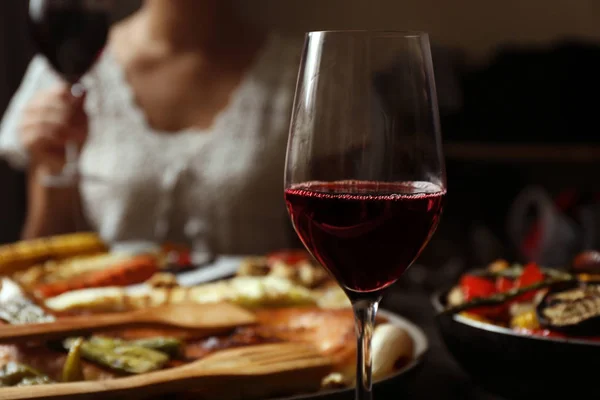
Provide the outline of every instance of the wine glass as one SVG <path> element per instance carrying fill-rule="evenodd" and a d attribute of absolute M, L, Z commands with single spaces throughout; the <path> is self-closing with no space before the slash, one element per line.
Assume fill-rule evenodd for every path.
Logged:
<path fill-rule="evenodd" d="M 85 89 L 80 82 L 83 75 L 94 65 L 106 43 L 110 24 L 110 16 L 114 0 L 29 0 L 29 19 L 32 35 L 38 49 L 48 60 L 57 73 L 70 85 L 72 94 L 77 97 L 85 94 Z M 72 142 L 67 142 L 65 152 L 65 164 L 60 174 L 47 177 L 46 184 L 53 186 L 61 186 L 73 184 L 78 173 L 78 146 Z"/>
<path fill-rule="evenodd" d="M 425 33 L 354 31 L 328 31 L 307 33 L 296 91 L 288 145 L 285 176 L 285 200 L 294 228 L 305 246 L 339 283 L 352 303 L 356 321 L 357 351 L 356 399 L 371 399 L 371 339 L 377 308 L 386 288 L 393 284 L 414 261 L 428 242 L 439 222 L 444 201 L 446 182 L 436 92 L 428 37 Z"/>

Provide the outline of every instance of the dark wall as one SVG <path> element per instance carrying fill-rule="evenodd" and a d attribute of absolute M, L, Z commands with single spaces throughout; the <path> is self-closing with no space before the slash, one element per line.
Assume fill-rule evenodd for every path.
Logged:
<path fill-rule="evenodd" d="M 27 1 L 0 1 L 0 113 L 3 113 L 12 95 L 18 86 L 32 53 L 32 47 L 27 38 L 26 26 L 23 22 L 26 14 Z M 24 179 L 23 174 L 9 168 L 6 163 L 0 162 L 0 243 L 12 241 L 18 238 L 25 211 L 25 202 Z"/>

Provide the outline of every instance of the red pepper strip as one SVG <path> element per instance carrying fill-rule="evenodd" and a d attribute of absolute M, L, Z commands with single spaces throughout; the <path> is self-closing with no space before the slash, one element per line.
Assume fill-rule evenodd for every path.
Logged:
<path fill-rule="evenodd" d="M 535 284 L 544 280 L 545 276 L 537 264 L 532 262 L 526 265 L 521 275 L 516 282 L 516 287 L 521 288 Z M 526 293 L 519 297 L 517 301 L 527 301 L 532 300 L 535 296 L 537 292 L 533 291 L 534 292 Z"/>
<path fill-rule="evenodd" d="M 496 291 L 500 293 L 503 293 L 508 291 L 512 289 L 514 285 L 513 281 L 508 278 L 504 277 L 498 277 L 496 280 Z"/>
<path fill-rule="evenodd" d="M 473 275 L 465 274 L 461 279 L 460 284 L 464 297 L 467 302 L 472 300 L 476 298 L 485 298 L 496 293 L 496 290 L 494 282 L 488 279 Z"/>
<path fill-rule="evenodd" d="M 496 289 L 495 282 L 488 279 L 473 275 L 465 274 L 461 279 L 460 284 L 464 297 L 467 302 L 477 298 L 486 298 L 496 293 Z M 470 313 L 493 319 L 499 317 L 505 313 L 507 309 L 505 305 L 499 305 L 501 306 L 485 307 L 481 307 L 469 310 Z"/>
<path fill-rule="evenodd" d="M 124 262 L 110 266 L 103 270 L 92 272 L 77 276 L 68 280 L 39 285 L 34 289 L 34 293 L 41 298 L 47 298 L 56 296 L 66 292 L 81 289 L 114 286 L 126 286 L 144 282 L 153 276 L 158 270 L 157 260 L 151 256 L 141 255 L 143 256 L 137 256 Z"/>

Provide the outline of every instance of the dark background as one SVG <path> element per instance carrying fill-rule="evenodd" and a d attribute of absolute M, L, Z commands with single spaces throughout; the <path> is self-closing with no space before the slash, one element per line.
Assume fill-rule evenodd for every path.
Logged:
<path fill-rule="evenodd" d="M 484 262 L 497 254 L 511 256 L 513 251 L 506 233 L 506 215 L 514 198 L 526 185 L 539 184 L 553 194 L 572 187 L 584 192 L 597 190 L 595 174 L 600 153 L 598 142 L 600 98 L 595 95 L 600 84 L 597 73 L 600 69 L 600 28 L 594 16 L 600 14 L 600 4 L 591 0 L 532 0 L 525 3 L 516 0 L 480 2 L 473 0 L 447 2 L 442 0 L 372 1 L 361 0 L 297 1 L 254 0 L 237 2 L 240 11 L 256 22 L 297 33 L 307 30 L 357 28 L 400 29 L 416 29 L 429 31 L 432 39 L 448 171 L 449 193 L 445 216 L 435 240 L 435 257 L 424 256 L 424 262 L 441 264 L 456 256 L 470 264 Z M 27 37 L 25 16 L 27 1 L 3 1 L 0 5 L 0 110 L 4 109 L 12 94 L 17 88 L 33 49 Z M 26 206 L 23 175 L 0 163 L 0 242 L 12 241 L 18 237 Z M 138 6 L 139 1 L 118 1 L 117 19 Z"/>

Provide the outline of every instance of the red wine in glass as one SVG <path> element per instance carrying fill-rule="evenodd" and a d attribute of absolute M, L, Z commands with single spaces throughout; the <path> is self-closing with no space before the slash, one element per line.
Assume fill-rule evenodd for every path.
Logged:
<path fill-rule="evenodd" d="M 65 81 L 71 85 L 71 90 L 74 95 L 82 95 L 84 88 L 78 83 L 83 75 L 88 72 L 97 60 L 106 44 L 111 20 L 112 0 L 30 0 L 29 11 L 29 23 L 32 36 L 39 52 L 45 56 L 53 68 Z M 61 184 L 70 182 L 76 172 L 77 158 L 77 149 L 75 145 L 67 142 L 66 163 L 61 175 L 56 177 L 55 182 Z"/>
<path fill-rule="evenodd" d="M 393 284 L 414 261 L 429 241 L 439 222 L 446 192 L 446 178 L 432 61 L 428 36 L 420 32 L 365 31 L 320 31 L 307 34 L 298 77 L 286 157 L 284 198 L 294 228 L 306 248 L 330 273 L 344 290 L 352 305 L 355 317 L 357 338 L 356 400 L 372 400 L 371 366 L 371 339 L 378 307 L 386 288 Z"/>
<path fill-rule="evenodd" d="M 312 182 L 293 185 L 285 191 L 285 200 L 295 229 L 304 245 L 335 278 L 351 297 L 379 292 L 395 282 L 417 257 L 435 230 L 441 215 L 445 191 L 430 182 L 410 182 L 388 183 L 353 181 L 341 181 L 325 183 Z"/>

